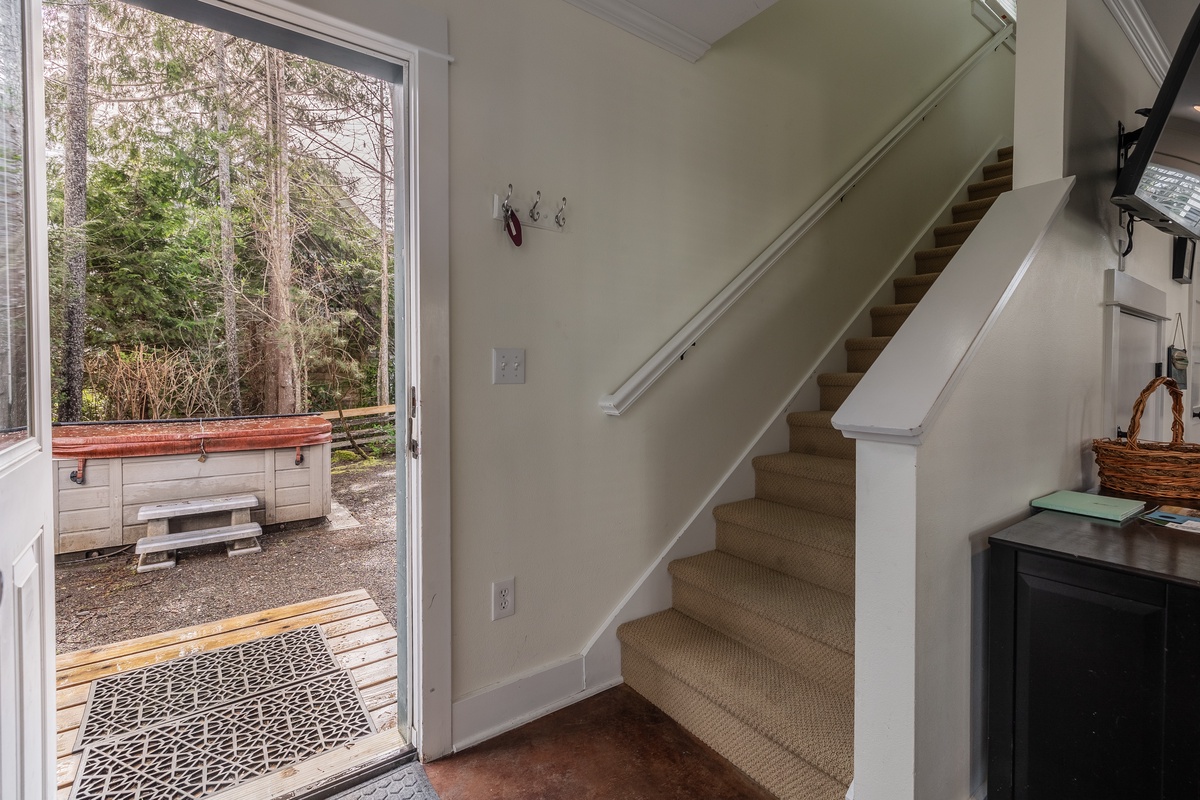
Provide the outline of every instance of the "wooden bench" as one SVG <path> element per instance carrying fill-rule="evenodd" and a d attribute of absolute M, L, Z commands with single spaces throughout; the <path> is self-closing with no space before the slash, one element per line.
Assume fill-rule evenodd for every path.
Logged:
<path fill-rule="evenodd" d="M 138 573 L 175 567 L 177 549 L 225 542 L 228 556 L 243 555 L 262 552 L 257 538 L 261 533 L 261 525 L 250 521 L 250 511 L 258 506 L 258 497 L 249 494 L 150 504 L 139 508 L 138 520 L 147 522 L 147 536 L 138 540 L 135 551 L 139 556 L 137 568 Z M 229 511 L 231 524 L 198 530 L 169 533 L 171 519 Z"/>

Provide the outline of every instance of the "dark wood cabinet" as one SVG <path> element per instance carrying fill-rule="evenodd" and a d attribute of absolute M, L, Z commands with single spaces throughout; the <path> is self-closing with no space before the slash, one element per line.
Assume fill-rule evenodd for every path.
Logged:
<path fill-rule="evenodd" d="M 989 800 L 1093 800 L 1097 798 L 1200 798 L 1200 536 L 1132 520 L 1123 526 L 1055 512 L 1042 512 L 989 538 Z"/>

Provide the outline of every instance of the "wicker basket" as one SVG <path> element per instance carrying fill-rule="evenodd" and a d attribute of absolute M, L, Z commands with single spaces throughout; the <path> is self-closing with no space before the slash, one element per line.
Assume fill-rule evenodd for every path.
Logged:
<path fill-rule="evenodd" d="M 1134 403 L 1127 440 L 1093 439 L 1093 449 L 1099 470 L 1101 487 L 1118 493 L 1161 499 L 1200 500 L 1200 445 L 1184 442 L 1183 393 L 1170 377 L 1158 377 L 1149 383 Z M 1141 419 L 1147 401 L 1158 388 L 1165 385 L 1171 394 L 1173 417 L 1171 442 L 1138 442 Z"/>

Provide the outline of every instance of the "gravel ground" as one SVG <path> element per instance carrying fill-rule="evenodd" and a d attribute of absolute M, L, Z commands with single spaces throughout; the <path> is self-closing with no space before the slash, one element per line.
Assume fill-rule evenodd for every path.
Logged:
<path fill-rule="evenodd" d="M 176 568 L 139 574 L 135 570 L 136 557 L 130 553 L 56 565 L 57 651 L 62 653 L 250 613 L 358 589 L 366 589 L 392 624 L 396 625 L 395 460 L 376 460 L 333 466 L 332 494 L 362 525 L 356 528 L 331 532 L 328 523 L 286 526 L 266 532 L 261 539 L 263 553 L 229 559 L 223 545 L 181 551 Z"/>

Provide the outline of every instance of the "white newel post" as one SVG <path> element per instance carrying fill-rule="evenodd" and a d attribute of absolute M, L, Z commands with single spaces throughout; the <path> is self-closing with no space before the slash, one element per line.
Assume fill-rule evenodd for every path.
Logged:
<path fill-rule="evenodd" d="M 856 577 L 854 794 L 857 800 L 915 800 L 916 729 L 917 541 L 917 440 L 877 441 L 858 439 L 856 446 L 857 475 L 856 496 Z"/>

